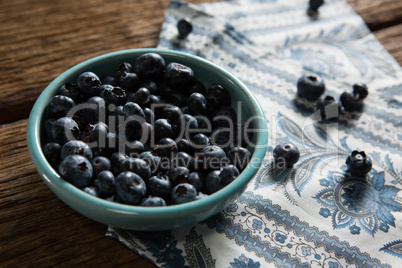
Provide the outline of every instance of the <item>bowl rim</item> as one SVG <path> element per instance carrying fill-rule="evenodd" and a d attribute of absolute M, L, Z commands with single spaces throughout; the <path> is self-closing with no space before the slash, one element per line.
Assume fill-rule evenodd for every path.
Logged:
<path fill-rule="evenodd" d="M 93 205 L 98 208 L 105 209 L 111 212 L 118 212 L 126 214 L 160 218 L 164 216 L 181 215 L 185 215 L 189 212 L 200 212 L 218 204 L 220 200 L 227 200 L 235 193 L 248 184 L 256 174 L 266 153 L 268 137 L 267 127 L 265 117 L 262 109 L 255 96 L 238 78 L 219 66 L 203 58 L 183 52 L 175 50 L 152 48 L 142 48 L 140 49 L 130 49 L 117 51 L 104 54 L 86 60 L 70 68 L 57 77 L 45 88 L 36 101 L 32 109 L 28 120 L 27 131 L 27 143 L 29 152 L 33 163 L 45 182 L 61 190 L 64 189 L 71 194 L 72 198 L 86 202 Z M 91 195 L 74 186 L 61 178 L 59 174 L 53 169 L 47 161 L 42 151 L 40 135 L 41 123 L 48 101 L 54 94 L 57 89 L 55 87 L 68 77 L 76 75 L 77 71 L 95 63 L 109 60 L 114 57 L 120 57 L 126 55 L 138 55 L 150 52 L 158 53 L 162 56 L 167 55 L 177 57 L 184 57 L 215 69 L 231 80 L 239 88 L 243 91 L 253 105 L 254 114 L 258 116 L 257 125 L 258 129 L 256 143 L 256 147 L 249 162 L 259 160 L 259 167 L 252 167 L 248 165 L 235 180 L 225 187 L 226 191 L 218 191 L 202 199 L 182 204 L 159 207 L 145 207 L 125 204 L 109 201 Z"/>

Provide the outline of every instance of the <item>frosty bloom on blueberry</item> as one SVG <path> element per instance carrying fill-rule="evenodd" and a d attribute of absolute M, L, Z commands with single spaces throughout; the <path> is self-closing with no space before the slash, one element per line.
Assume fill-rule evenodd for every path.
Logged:
<path fill-rule="evenodd" d="M 351 176 L 358 177 L 365 177 L 366 174 L 371 170 L 372 166 L 372 162 L 369 156 L 368 157 L 364 151 L 360 151 L 354 150 L 351 154 L 346 160 L 346 164 L 348 167 L 347 171 Z"/>
<path fill-rule="evenodd" d="M 221 84 L 212 81 L 207 84 L 197 79 L 197 75 L 190 67 L 177 62 L 166 62 L 162 56 L 156 53 L 144 53 L 130 63 L 126 61 L 117 65 L 114 73 L 109 73 L 102 76 L 90 71 L 82 72 L 75 81 L 67 81 L 49 103 L 44 121 L 44 130 L 43 151 L 48 161 L 59 173 L 62 178 L 87 193 L 110 201 L 139 206 L 160 206 L 180 204 L 201 199 L 229 185 L 239 177 L 250 161 L 251 157 L 252 123 L 241 119 L 234 104 L 229 89 Z M 184 24 L 183 36 L 190 32 Z"/>
<path fill-rule="evenodd" d="M 289 168 L 293 166 L 299 159 L 300 157 L 300 153 L 298 147 L 291 143 L 280 143 L 274 148 L 273 153 L 275 164 L 279 167 L 284 167 Z"/>
<path fill-rule="evenodd" d="M 305 99 L 309 101 L 316 101 L 323 94 L 325 90 L 325 86 L 324 82 L 319 76 L 315 75 L 305 75 L 301 77 L 300 77 L 297 82 L 297 95 L 301 98 Z"/>

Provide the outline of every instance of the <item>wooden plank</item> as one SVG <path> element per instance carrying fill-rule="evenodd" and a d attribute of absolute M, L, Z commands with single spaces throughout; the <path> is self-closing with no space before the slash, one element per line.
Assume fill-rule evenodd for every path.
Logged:
<path fill-rule="evenodd" d="M 384 46 L 387 51 L 395 58 L 398 63 L 402 66 L 402 24 L 398 24 L 398 25 L 393 26 L 374 32 L 374 34 L 378 40 L 381 40 L 381 42 Z"/>
<path fill-rule="evenodd" d="M 163 18 L 163 14 L 170 0 L 149 0 L 127 1 L 120 3 L 105 0 L 73 1 L 58 0 L 54 1 L 20 1 L 8 1 L 0 1 L 0 123 L 10 122 L 27 117 L 32 106 L 38 95 L 53 79 L 72 66 L 82 61 L 101 54 L 117 50 L 144 47 L 155 47 Z M 347 0 L 365 20 L 372 29 L 396 23 L 402 16 L 402 1 L 396 0 Z M 192 0 L 193 3 L 210 2 L 214 0 Z M 392 54 L 400 54 L 399 50 L 392 50 Z"/>
<path fill-rule="evenodd" d="M 170 0 L 150 0 L 128 1 L 120 4 L 106 0 L 72 1 L 0 1 L 0 124 L 27 117 L 32 105 L 45 86 L 62 72 L 81 61 L 100 54 L 122 49 L 156 46 L 164 11 Z M 30 159 L 26 145 L 26 119 L 12 123 L 0 125 L 0 231 L 0 267 L 85 266 L 121 266 L 154 267 L 152 264 L 111 238 L 104 238 L 106 226 L 88 219 L 67 207 L 47 188 L 38 175 Z M 402 23 L 402 1 L 394 0 L 347 0 L 363 18 L 386 49 L 402 64 Z M 208 2 L 200 0 L 193 3 Z"/>
<path fill-rule="evenodd" d="M 0 1 L 0 123 L 10 122 L 27 117 L 32 106 L 41 91 L 55 78 L 69 68 L 80 62 L 98 55 L 118 50 L 156 46 L 164 12 L 170 0 L 151 0 L 125 1 L 121 3 L 106 0 L 74 1 L 57 0 L 57 1 L 26 1 Z M 198 0 L 194 3 L 206 2 Z"/>
<path fill-rule="evenodd" d="M 371 30 L 374 31 L 402 23 L 402 1 L 398 0 L 346 0 L 352 7 L 363 19 Z"/>
<path fill-rule="evenodd" d="M 152 264 L 112 238 L 105 238 L 107 226 L 93 221 L 75 212 L 59 200 L 46 186 L 37 173 L 33 164 L 30 159 L 26 145 L 26 128 L 27 120 L 23 120 L 8 124 L 0 125 L 0 231 L 0 267 L 51 267 L 60 265 L 68 267 L 80 266 L 85 267 L 113 267 L 122 265 L 140 267 L 154 267 Z"/>

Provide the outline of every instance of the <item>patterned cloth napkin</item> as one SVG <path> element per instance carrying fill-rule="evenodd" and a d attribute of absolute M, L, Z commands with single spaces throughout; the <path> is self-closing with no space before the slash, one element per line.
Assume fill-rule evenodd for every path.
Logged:
<path fill-rule="evenodd" d="M 246 84 L 258 99 L 265 112 L 269 131 L 268 151 L 263 165 L 243 195 L 235 202 L 217 215 L 191 227 L 171 231 L 150 233 L 130 231 L 109 227 L 107 235 L 115 238 L 160 267 L 400 267 L 402 255 L 402 135 L 402 69 L 371 33 L 363 21 L 344 0 L 327 0 L 320 10 L 319 16 L 313 19 L 306 15 L 308 0 L 233 0 L 199 5 L 172 1 L 166 12 L 158 47 L 180 50 L 201 56 L 230 71 Z M 364 101 L 364 111 L 360 113 L 340 113 L 338 121 L 328 124 L 318 121 L 311 106 L 295 99 L 297 80 L 302 74 L 316 73 L 324 79 L 327 93 L 338 98 L 343 91 L 351 91 L 353 83 L 362 82 L 369 86 L 369 95 Z M 345 160 L 352 150 L 363 150 L 373 159 L 373 168 L 366 179 L 344 179 Z M 272 165 L 272 150 L 279 141 L 291 141 L 299 147 L 301 154 L 299 162 L 291 169 L 279 170 Z M 189 17 L 193 24 L 193 32 L 184 40 L 178 40 L 176 22 L 183 17 Z"/>

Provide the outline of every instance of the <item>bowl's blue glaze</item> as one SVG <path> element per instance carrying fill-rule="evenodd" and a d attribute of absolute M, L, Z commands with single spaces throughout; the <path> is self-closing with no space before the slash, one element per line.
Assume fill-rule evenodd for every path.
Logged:
<path fill-rule="evenodd" d="M 266 124 L 262 110 L 256 99 L 243 83 L 231 74 L 214 64 L 199 57 L 176 51 L 156 49 L 133 49 L 110 53 L 96 57 L 76 65 L 62 74 L 49 84 L 37 100 L 30 114 L 27 130 L 27 142 L 31 158 L 38 172 L 46 184 L 64 203 L 85 216 L 99 222 L 117 227 L 136 230 L 163 230 L 172 229 L 199 222 L 219 212 L 243 192 L 249 182 L 256 173 L 265 154 L 268 136 Z M 221 190 L 203 199 L 193 202 L 178 205 L 163 207 L 143 207 L 120 204 L 104 200 L 90 195 L 64 181 L 48 163 L 45 158 L 41 148 L 41 133 L 42 119 L 45 113 L 45 109 L 51 98 L 66 81 L 75 81 L 79 74 L 85 71 L 92 71 L 100 75 L 114 72 L 117 65 L 123 61 L 132 62 L 140 55 L 147 52 L 156 52 L 163 56 L 167 63 L 174 61 L 190 66 L 194 71 L 198 80 L 207 85 L 218 82 L 231 91 L 232 103 L 241 102 L 241 111 L 238 111 L 244 120 L 255 115 L 257 119 L 252 122 L 259 131 L 253 137 L 255 148 L 251 148 L 252 154 L 251 163 L 256 163 L 251 167 L 250 163 L 237 179 Z"/>

